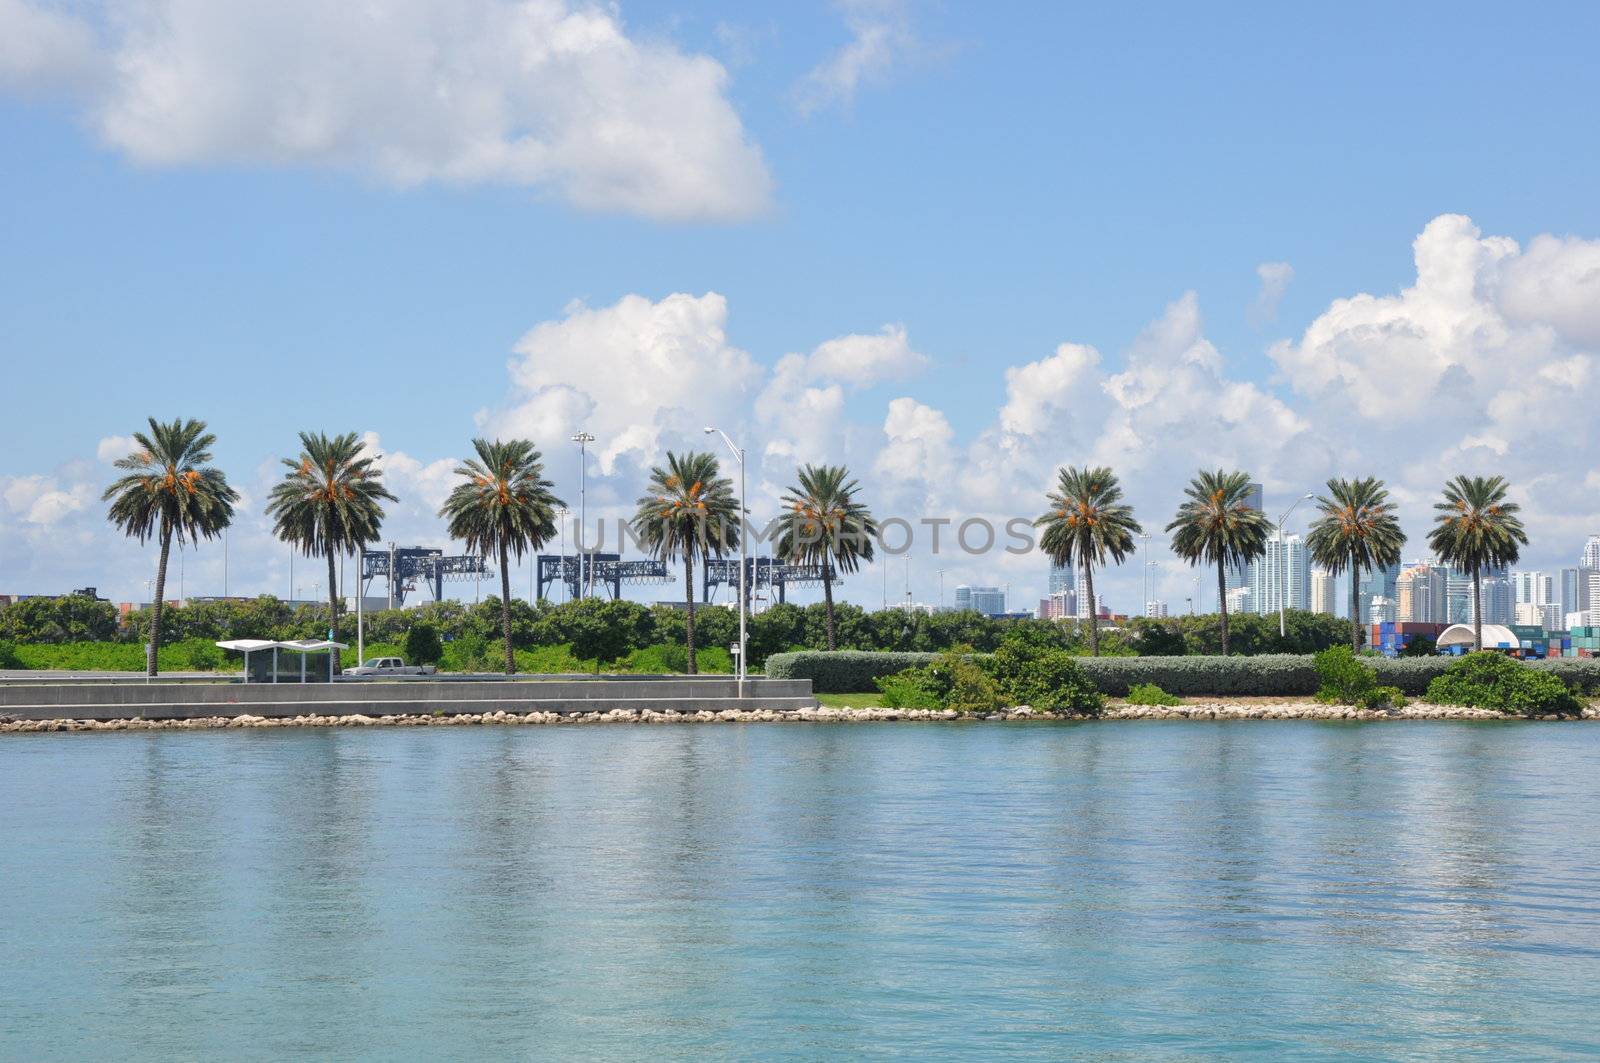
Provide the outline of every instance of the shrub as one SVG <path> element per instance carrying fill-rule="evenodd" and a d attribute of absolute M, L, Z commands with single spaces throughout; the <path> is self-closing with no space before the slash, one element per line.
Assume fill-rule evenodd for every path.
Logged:
<path fill-rule="evenodd" d="M 1600 658 L 1585 658 L 1564 657 L 1530 662 L 1527 667 L 1558 676 L 1574 691 L 1590 694 L 1600 694 Z"/>
<path fill-rule="evenodd" d="M 472 634 L 462 636 L 448 643 L 441 657 L 440 670 L 451 672 L 479 672 L 495 670 L 495 666 L 489 661 L 487 640 L 480 635 Z M 498 667 L 503 669 L 503 660 Z"/>
<path fill-rule="evenodd" d="M 1358 658 L 1348 646 L 1335 646 L 1317 653 L 1314 660 L 1320 683 L 1316 696 L 1322 702 L 1347 705 L 1364 704 L 1364 699 L 1378 686 L 1375 672 L 1366 662 Z"/>
<path fill-rule="evenodd" d="M 1128 704 L 1147 706 L 1169 706 L 1183 704 L 1183 699 L 1167 692 L 1157 685 L 1149 683 L 1140 683 L 1131 687 L 1126 698 Z"/>
<path fill-rule="evenodd" d="M 950 688 L 945 700 L 945 707 L 963 714 L 982 714 L 996 711 L 1005 705 L 999 683 L 982 667 L 971 658 L 952 651 L 942 655 L 933 668 L 949 673 Z"/>
<path fill-rule="evenodd" d="M 875 680 L 880 692 L 880 703 L 889 708 L 932 709 L 943 708 L 945 703 L 944 695 L 948 692 L 948 677 L 943 675 L 936 676 L 931 667 L 909 668 L 890 676 L 881 677 Z"/>
<path fill-rule="evenodd" d="M 767 677 L 785 679 L 810 679 L 815 693 L 870 693 L 877 689 L 875 679 L 893 675 L 909 668 L 928 666 L 940 656 L 934 653 L 842 651 L 806 651 L 774 654 L 765 661 Z"/>
<path fill-rule="evenodd" d="M 1516 714 L 1574 713 L 1581 707 L 1563 679 L 1552 671 L 1533 668 L 1493 651 L 1470 653 L 1456 660 L 1443 675 L 1438 676 L 1428 686 L 1426 700 L 1432 703 L 1462 705 Z"/>
<path fill-rule="evenodd" d="M 514 654 L 518 672 L 526 674 L 567 674 L 593 672 L 596 662 L 582 660 L 575 656 L 569 644 L 558 644 L 532 647 L 528 649 L 515 649 Z"/>
<path fill-rule="evenodd" d="M 1358 699 L 1357 703 L 1361 708 L 1374 709 L 1403 708 L 1407 703 L 1407 699 L 1404 693 L 1394 686 L 1376 686 L 1362 693 Z"/>
<path fill-rule="evenodd" d="M 212 642 L 208 642 L 202 639 L 191 639 L 181 644 L 186 666 L 191 670 L 206 672 L 213 671 L 224 665 L 223 651 Z"/>
<path fill-rule="evenodd" d="M 1425 693 L 1429 683 L 1448 669 L 1454 658 L 1433 656 L 1416 658 L 1376 658 L 1365 661 L 1374 671 L 1379 685 L 1396 687 L 1405 694 L 1420 696 Z"/>
<path fill-rule="evenodd" d="M 1319 681 L 1312 657 L 1303 655 L 1263 655 L 1254 657 L 1159 657 L 1079 659 L 1078 664 L 1104 694 L 1124 698 L 1135 684 L 1152 683 L 1171 693 L 1181 696 L 1221 695 L 1311 695 L 1319 688 Z"/>
<path fill-rule="evenodd" d="M 1105 697 L 1079 665 L 1080 659 L 1064 650 L 1018 640 L 1007 640 L 990 656 L 983 661 L 983 667 L 997 681 L 1001 695 L 1010 705 L 1026 705 L 1040 711 L 1096 715 L 1104 708 Z"/>
<path fill-rule="evenodd" d="M 9 641 L 0 641 L 0 668 L 11 669 L 19 669 L 24 667 L 16 655 L 15 648 Z"/>
<path fill-rule="evenodd" d="M 419 623 L 412 626 L 405 637 L 403 657 L 407 663 L 417 665 L 437 664 L 444 656 L 444 646 L 437 629 L 433 625 L 426 623 Z"/>

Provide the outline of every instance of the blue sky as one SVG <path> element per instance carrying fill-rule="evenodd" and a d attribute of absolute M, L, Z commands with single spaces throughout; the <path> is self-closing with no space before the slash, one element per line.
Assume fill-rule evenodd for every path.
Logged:
<path fill-rule="evenodd" d="M 692 417 L 733 422 L 755 448 L 783 432 L 747 412 L 783 355 L 901 325 L 913 357 L 844 384 L 822 457 L 850 461 L 884 509 L 1031 513 L 1052 465 L 1106 455 L 1105 388 L 1143 332 L 1163 320 L 1223 362 L 1215 402 L 1240 383 L 1299 419 L 1288 436 L 1324 443 L 1312 458 L 1290 460 L 1274 435 L 1208 444 L 1209 436 L 1128 428 L 1152 454 L 1124 475 L 1158 527 L 1176 503 L 1177 472 L 1261 453 L 1259 475 L 1286 497 L 1334 472 L 1373 472 L 1414 485 L 1412 538 L 1425 531 L 1423 489 L 1443 472 L 1409 451 L 1454 448 L 1457 465 L 1559 478 L 1524 498 L 1544 535 L 1531 555 L 1541 564 L 1569 563 L 1600 504 L 1593 427 L 1536 412 L 1489 412 L 1506 385 L 1474 360 L 1523 356 L 1593 414 L 1595 326 L 1579 305 L 1490 304 L 1519 330 L 1474 353 L 1441 339 L 1428 358 L 1462 358 L 1476 385 L 1448 415 L 1422 391 L 1407 419 L 1360 399 L 1348 381 L 1302 386 L 1319 357 L 1318 320 L 1345 352 L 1329 310 L 1360 292 L 1389 298 L 1418 282 L 1412 244 L 1439 215 L 1465 215 L 1484 241 L 1516 241 L 1522 293 L 1584 285 L 1600 223 L 1592 110 L 1600 85 L 1592 51 L 1600 16 L 1592 6 L 1346 5 L 1321 11 L 1243 4 L 1224 14 L 1186 6 L 888 3 L 750 5 L 629 2 L 585 12 L 657 59 L 611 101 L 626 112 L 658 77 L 684 79 L 670 139 L 683 143 L 694 218 L 662 217 L 683 187 L 635 189 L 626 203 L 583 204 L 587 162 L 569 162 L 571 182 L 491 176 L 396 181 L 381 133 L 334 134 L 316 150 L 255 149 L 276 134 L 262 117 L 345 108 L 370 128 L 375 98 L 392 100 L 401 140 L 429 121 L 460 128 L 450 110 L 414 121 L 402 95 L 359 59 L 405 37 L 404 27 L 356 28 L 323 47 L 349 74 L 276 83 L 273 42 L 315 32 L 309 5 L 285 4 L 271 27 L 185 0 L 113 0 L 109 6 L 0 0 L 0 37 L 39 32 L 41 18 L 85 20 L 52 37 L 56 66 L 0 48 L 0 340 L 10 397 L 0 487 L 22 483 L 0 514 L 0 592 L 94 582 L 134 596 L 141 556 L 108 542 L 83 487 L 107 479 L 100 441 L 129 433 L 146 413 L 201 415 L 219 432 L 218 461 L 248 487 L 308 428 L 370 432 L 419 463 L 417 489 L 483 425 L 539 431 L 561 489 L 575 497 L 562 417 L 518 410 L 531 393 L 508 381 L 507 360 L 530 329 L 630 297 L 721 296 L 726 346 L 748 354 L 753 377 Z M 1095 348 L 1104 379 L 1072 376 L 1044 419 L 1006 443 L 1008 369 L 1049 360 L 1063 343 Z M 949 474 L 920 484 L 883 455 L 904 438 L 884 431 L 887 405 L 903 397 L 945 418 Z M 207 63 L 183 70 L 190 98 L 151 107 L 151 84 L 132 84 L 129 55 L 157 64 L 184 50 L 261 75 L 206 84 Z M 1002 492 L 951 485 L 981 472 L 980 450 L 1027 474 Z M 529 95 L 560 96 L 567 76 L 610 78 L 621 60 L 542 72 Z M 1023 602 L 1043 575 L 963 561 L 962 579 L 1012 583 Z M 597 497 L 630 500 L 646 457 L 620 454 Z M 1287 263 L 1293 272 L 1274 308 L 1260 304 L 1262 263 Z M 1529 431 L 1463 444 L 1464 422 L 1498 417 Z M 236 560 L 235 579 L 274 586 L 276 562 Z M 1578 240 L 1538 262 L 1519 254 L 1543 233 Z M 532 370 L 560 379 L 552 359 L 583 357 L 560 342 L 532 359 Z M 408 537 L 437 539 L 421 506 L 396 524 Z M 1391 364 L 1381 347 L 1353 356 L 1348 376 Z M 1110 588 L 1130 608 L 1139 566 Z M 513 124 L 559 122 L 536 101 Z M 674 419 L 642 405 L 618 424 Z M 37 507 L 46 489 L 79 503 Z M 765 479 L 786 481 L 778 447 Z M 150 43 L 158 25 L 194 31 Z M 433 7 L 398 4 L 393 22 Z M 1456 231 L 1451 254 L 1480 246 Z M 809 386 L 840 384 L 813 367 Z"/>

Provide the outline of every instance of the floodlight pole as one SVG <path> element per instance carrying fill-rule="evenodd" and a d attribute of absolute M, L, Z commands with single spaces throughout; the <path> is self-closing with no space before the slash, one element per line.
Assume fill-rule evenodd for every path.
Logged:
<path fill-rule="evenodd" d="M 576 537 L 576 543 L 579 564 L 578 581 L 580 599 L 587 597 L 588 587 L 585 580 L 584 549 L 584 526 L 586 522 L 586 448 L 588 443 L 595 441 L 595 436 L 585 431 L 581 431 L 571 436 L 571 441 L 579 443 L 580 449 L 580 520 Z"/>
<path fill-rule="evenodd" d="M 747 674 L 746 585 L 748 561 L 748 548 L 744 525 L 744 516 L 746 501 L 745 472 L 745 452 L 722 430 L 708 426 L 704 430 L 706 434 L 716 433 L 720 435 L 733 453 L 738 463 L 740 472 L 740 493 L 738 511 L 740 546 L 739 593 L 739 657 L 737 668 L 738 697 L 743 698 Z"/>

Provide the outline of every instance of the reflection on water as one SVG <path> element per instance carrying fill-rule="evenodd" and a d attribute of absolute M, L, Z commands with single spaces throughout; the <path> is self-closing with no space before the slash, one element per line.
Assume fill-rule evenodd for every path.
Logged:
<path fill-rule="evenodd" d="M 1600 975 L 1600 835 L 1593 821 L 1600 727 L 1133 723 L 1078 726 L 734 726 L 17 735 L 0 744 L 0 980 L 0 1058 L 642 1058 L 897 1056 L 1199 1058 L 1227 1054 L 1508 1059 L 1600 1053 L 1587 987 Z"/>

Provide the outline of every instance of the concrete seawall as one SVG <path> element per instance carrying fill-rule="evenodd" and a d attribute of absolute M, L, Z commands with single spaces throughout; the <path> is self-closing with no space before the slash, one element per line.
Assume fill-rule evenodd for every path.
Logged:
<path fill-rule="evenodd" d="M 430 680 L 323 684 L 191 684 L 159 683 L 76 684 L 69 682 L 9 683 L 0 688 L 0 716 L 20 720 L 186 719 L 246 715 L 273 718 L 306 716 L 467 714 L 551 712 L 560 714 L 629 711 L 684 712 L 733 710 L 791 712 L 817 705 L 809 680 L 775 680 L 756 676 L 745 681 L 743 698 L 731 677 L 699 678 L 656 677 L 645 679 L 543 680 L 455 682 Z"/>

